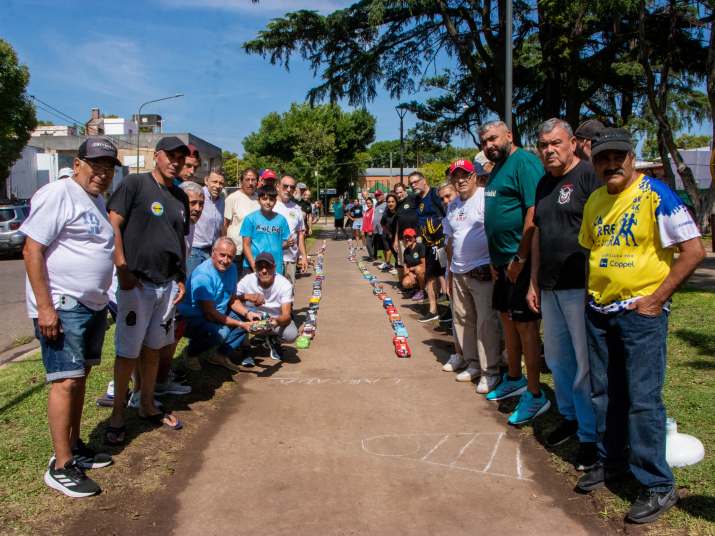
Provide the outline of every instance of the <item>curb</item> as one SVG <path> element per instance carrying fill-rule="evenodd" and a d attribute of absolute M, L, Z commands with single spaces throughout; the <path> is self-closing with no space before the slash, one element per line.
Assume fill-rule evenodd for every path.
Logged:
<path fill-rule="evenodd" d="M 0 354 L 0 367 L 5 365 L 11 362 L 25 357 L 36 352 L 39 348 L 39 343 L 36 339 L 31 342 L 5 351 Z"/>

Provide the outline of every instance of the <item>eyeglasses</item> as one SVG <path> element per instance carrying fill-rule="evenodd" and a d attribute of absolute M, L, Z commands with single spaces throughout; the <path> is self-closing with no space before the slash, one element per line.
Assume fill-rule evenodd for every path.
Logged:
<path fill-rule="evenodd" d="M 86 159 L 79 159 L 84 162 L 90 166 L 94 172 L 109 174 L 113 174 L 115 170 L 115 164 L 103 164 Z"/>
<path fill-rule="evenodd" d="M 473 172 L 469 174 L 465 175 L 464 174 L 455 176 L 452 179 L 452 181 L 457 182 L 466 182 L 470 180 L 476 176 Z"/>
<path fill-rule="evenodd" d="M 284 190 L 295 190 L 297 186 L 295 185 L 290 185 L 284 184 L 282 186 Z"/>
<path fill-rule="evenodd" d="M 420 179 L 414 180 L 409 182 L 409 185 L 412 187 L 416 186 L 418 184 L 422 181 L 421 177 Z"/>

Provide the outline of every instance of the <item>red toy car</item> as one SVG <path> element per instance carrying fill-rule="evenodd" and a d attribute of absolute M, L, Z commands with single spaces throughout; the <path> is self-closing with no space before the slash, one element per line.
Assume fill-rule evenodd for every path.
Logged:
<path fill-rule="evenodd" d="M 386 312 L 388 315 L 388 316 L 392 314 L 397 314 L 397 309 L 395 306 L 391 305 L 386 308 Z"/>
<path fill-rule="evenodd" d="M 389 314 L 389 318 L 390 322 L 397 321 L 401 320 L 401 317 L 399 313 L 396 312 L 394 313 Z"/>
<path fill-rule="evenodd" d="M 406 358 L 411 357 L 411 351 L 406 337 L 396 336 L 393 339 L 393 343 L 396 355 L 401 358 Z"/>

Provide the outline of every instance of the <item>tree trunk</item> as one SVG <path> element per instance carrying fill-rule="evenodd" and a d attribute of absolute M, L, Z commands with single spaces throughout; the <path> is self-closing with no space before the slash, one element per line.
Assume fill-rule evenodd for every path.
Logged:
<path fill-rule="evenodd" d="M 674 190 L 676 189 L 675 178 L 670 162 L 668 150 L 664 140 L 664 138 L 660 128 L 658 128 L 657 139 L 658 150 L 664 170 L 664 182 L 666 182 L 670 188 Z"/>

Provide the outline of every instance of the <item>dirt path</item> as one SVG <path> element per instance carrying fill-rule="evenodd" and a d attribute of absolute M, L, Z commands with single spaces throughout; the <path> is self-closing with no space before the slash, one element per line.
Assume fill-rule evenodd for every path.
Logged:
<path fill-rule="evenodd" d="M 397 359 L 393 352 L 388 320 L 354 264 L 346 261 L 346 242 L 330 242 L 316 339 L 309 350 L 287 352 L 290 360 L 277 367 L 265 359 L 257 372 L 241 373 L 239 389 L 221 407 L 221 422 L 206 422 L 179 458 L 174 475 L 167 477 L 165 490 L 145 498 L 151 505 L 147 516 L 113 525 L 92 514 L 81 524 L 92 533 L 205 535 L 450 534 L 487 534 L 502 530 L 509 534 L 607 534 L 612 530 L 596 517 L 590 500 L 572 492 L 568 483 L 553 471 L 543 450 L 529 437 L 505 425 L 505 417 L 475 392 L 472 384 L 459 384 L 439 367 L 447 355 L 447 338 L 417 323 L 410 309 L 400 306 L 414 352 L 411 359 Z M 298 281 L 296 307 L 304 310 L 312 279 Z M 399 306 L 398 293 L 389 292 Z"/>

